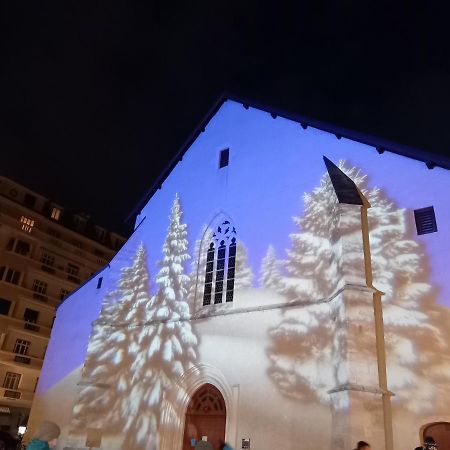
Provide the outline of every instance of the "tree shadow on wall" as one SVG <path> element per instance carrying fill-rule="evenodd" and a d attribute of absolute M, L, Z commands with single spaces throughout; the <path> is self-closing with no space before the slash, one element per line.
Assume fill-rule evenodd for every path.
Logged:
<path fill-rule="evenodd" d="M 370 203 L 369 220 L 373 281 L 374 286 L 382 292 L 389 390 L 394 391 L 393 405 L 417 413 L 447 411 L 446 393 L 450 388 L 450 310 L 436 303 L 437 292 L 429 283 L 428 259 L 422 247 L 416 240 L 411 220 L 407 221 L 407 212 L 397 207 L 380 188 L 369 188 L 366 178 L 355 168 L 348 168 L 341 162 L 340 167 L 358 186 Z M 284 265 L 284 272 L 274 288 L 285 296 L 287 302 L 305 302 L 304 306 L 284 309 L 280 324 L 269 331 L 270 342 L 267 352 L 270 362 L 269 375 L 283 394 L 295 399 L 329 401 L 328 391 L 339 384 L 334 368 L 339 357 L 337 350 L 346 346 L 332 330 L 337 311 L 333 311 L 332 303 L 321 303 L 336 291 L 339 275 L 339 262 L 333 250 L 335 225 L 330 219 L 338 203 L 329 176 L 325 173 L 318 187 L 304 195 L 305 211 L 303 217 L 293 218 L 299 230 L 290 235 L 292 244 Z M 352 313 L 356 325 L 360 327 L 361 342 L 371 337 L 366 333 L 373 333 L 372 326 L 367 326 L 356 308 Z M 344 220 L 344 232 L 349 236 L 356 233 L 359 224 Z M 361 352 L 361 363 L 365 359 Z M 358 262 L 359 254 L 353 259 Z"/>

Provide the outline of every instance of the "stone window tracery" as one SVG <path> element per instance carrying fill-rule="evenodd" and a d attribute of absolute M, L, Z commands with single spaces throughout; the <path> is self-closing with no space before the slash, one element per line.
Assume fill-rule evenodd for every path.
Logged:
<path fill-rule="evenodd" d="M 236 229 L 229 220 L 223 220 L 212 232 L 206 258 L 205 277 L 203 300 L 203 305 L 219 304 L 233 301 L 236 260 Z"/>

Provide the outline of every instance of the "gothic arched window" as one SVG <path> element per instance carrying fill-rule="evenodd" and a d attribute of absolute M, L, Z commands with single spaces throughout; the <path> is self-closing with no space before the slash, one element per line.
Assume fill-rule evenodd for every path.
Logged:
<path fill-rule="evenodd" d="M 236 230 L 229 220 L 224 220 L 214 230 L 211 236 L 210 243 L 207 252 L 205 272 L 205 281 L 203 299 L 203 305 L 210 305 L 212 301 L 216 304 L 233 301 L 236 260 Z"/>

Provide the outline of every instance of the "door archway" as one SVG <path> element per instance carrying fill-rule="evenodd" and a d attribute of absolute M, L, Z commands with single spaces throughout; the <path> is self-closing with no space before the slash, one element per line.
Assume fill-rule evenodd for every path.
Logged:
<path fill-rule="evenodd" d="M 436 422 L 427 425 L 423 428 L 422 437 L 422 442 L 425 437 L 429 436 L 433 437 L 437 444 L 438 450 L 450 450 L 450 422 Z"/>
<path fill-rule="evenodd" d="M 183 440 L 183 450 L 193 450 L 193 443 L 202 439 L 205 435 L 208 441 L 212 444 L 214 450 L 219 450 L 220 446 L 220 442 L 225 440 L 226 408 L 224 398 L 218 389 L 211 384 L 207 383 L 198 388 L 191 399 L 186 410 L 184 435 Z"/>

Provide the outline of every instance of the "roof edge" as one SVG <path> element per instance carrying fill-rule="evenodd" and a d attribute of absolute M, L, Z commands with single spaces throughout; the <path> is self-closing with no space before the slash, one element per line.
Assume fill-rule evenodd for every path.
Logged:
<path fill-rule="evenodd" d="M 344 138 L 373 147 L 381 154 L 387 151 L 425 163 L 429 170 L 438 167 L 450 170 L 450 158 L 439 154 L 401 144 L 365 133 L 352 130 L 296 113 L 292 113 L 276 107 L 270 107 L 263 103 L 224 92 L 218 98 L 180 148 L 161 174 L 125 218 L 124 222 L 129 223 L 135 217 L 161 186 L 178 162 L 182 160 L 184 154 L 206 127 L 213 117 L 224 103 L 229 100 L 242 104 L 245 109 L 253 108 L 271 114 L 273 118 L 280 117 L 299 123 L 304 129 L 311 127 L 334 135 L 339 139 Z"/>

